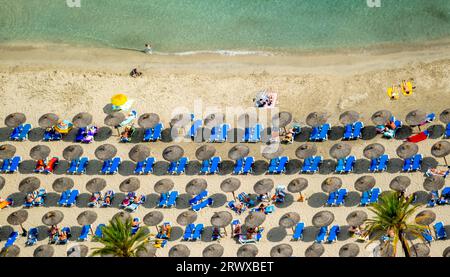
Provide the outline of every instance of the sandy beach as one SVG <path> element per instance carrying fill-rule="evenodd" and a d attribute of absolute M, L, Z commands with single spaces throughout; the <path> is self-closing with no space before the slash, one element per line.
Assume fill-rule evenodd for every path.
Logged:
<path fill-rule="evenodd" d="M 66 119 L 72 119 L 77 113 L 86 111 L 92 114 L 96 125 L 103 128 L 104 109 L 113 94 L 124 93 L 134 100 L 133 108 L 140 114 L 150 112 L 159 114 L 166 128 L 175 111 L 183 106 L 191 112 L 200 101 L 203 108 L 196 113 L 196 118 L 203 118 L 209 114 L 208 109 L 215 107 L 224 112 L 227 107 L 252 107 L 252 99 L 259 90 L 269 88 L 278 94 L 277 109 L 293 113 L 294 121 L 305 127 L 307 114 L 315 111 L 326 112 L 330 115 L 328 122 L 333 126 L 341 126 L 338 119 L 342 111 L 353 110 L 361 113 L 361 120 L 367 126 L 373 125 L 370 118 L 375 111 L 387 109 L 403 122 L 408 111 L 418 109 L 438 114 L 450 107 L 450 45 L 448 41 L 405 49 L 391 48 L 339 53 L 328 52 L 324 53 L 282 54 L 262 56 L 247 56 L 193 55 L 189 56 L 149 55 L 134 51 L 75 47 L 63 45 L 0 44 L 0 98 L 2 102 L 0 122 L 10 113 L 19 112 L 26 114 L 28 123 L 38 128 L 37 120 L 45 113 L 52 112 Z M 276 185 L 286 185 L 299 175 L 308 179 L 309 185 L 305 192 L 309 200 L 301 203 L 295 201 L 298 195 L 289 195 L 285 204 L 275 208 L 275 212 L 267 216 L 262 240 L 256 244 L 259 250 L 258 256 L 269 256 L 271 248 L 281 243 L 289 243 L 294 249 L 293 256 L 305 257 L 305 249 L 312 244 L 318 231 L 311 223 L 312 216 L 323 209 L 335 213 L 334 223 L 342 227 L 337 243 L 326 244 L 323 256 L 336 257 L 342 245 L 356 241 L 348 235 L 346 217 L 353 210 L 363 210 L 369 213 L 368 208 L 358 207 L 360 195 L 354 188 L 355 180 L 364 175 L 375 176 L 378 187 L 384 191 L 389 190 L 389 182 L 398 175 L 406 175 L 413 181 L 407 193 L 419 192 L 419 201 L 426 203 L 428 195 L 423 189 L 424 173 L 428 167 L 443 163 L 442 159 L 435 159 L 430 152 L 431 146 L 442 138 L 443 124 L 438 119 L 426 126 L 433 130 L 430 138 L 419 143 L 419 152 L 425 157 L 422 171 L 401 174 L 396 149 L 403 141 L 399 139 L 385 140 L 379 135 L 365 139 L 348 142 L 361 167 L 351 174 L 339 176 L 350 193 L 343 207 L 324 207 L 327 197 L 321 190 L 320 185 L 325 178 L 332 176 L 335 162 L 329 155 L 330 146 L 342 140 L 332 134 L 327 142 L 317 143 L 319 153 L 325 160 L 320 172 L 313 175 L 299 174 L 299 161 L 295 156 L 295 150 L 306 140 L 302 136 L 292 144 L 284 146 L 284 154 L 290 158 L 287 174 L 265 175 L 260 169 L 268 164 L 259 151 L 262 144 L 247 144 L 256 160 L 255 173 L 245 176 L 235 176 L 243 182 L 238 192 L 253 193 L 253 185 L 262 178 L 272 178 Z M 118 154 L 124 161 L 118 174 L 113 176 L 100 176 L 95 169 L 99 165 L 93 161 L 92 169 L 82 176 L 70 176 L 81 193 L 77 207 L 61 208 L 55 205 L 60 196 L 53 191 L 52 184 L 55 179 L 66 175 L 67 162 L 61 162 L 54 175 L 38 175 L 31 172 L 33 164 L 29 155 L 30 149 L 39 144 L 49 145 L 52 151 L 50 155 L 62 158 L 62 149 L 74 143 L 70 136 L 59 142 L 41 142 L 37 132 L 27 142 L 8 142 L 9 128 L 0 127 L 0 142 L 13 144 L 24 161 L 18 173 L 11 175 L 1 174 L 7 180 L 0 196 L 17 198 L 15 206 L 0 211 L 0 237 L 2 247 L 12 229 L 5 220 L 11 212 L 22 208 L 17 184 L 27 176 L 37 176 L 49 193 L 48 206 L 28 209 L 29 219 L 23 224 L 26 228 L 42 226 L 41 217 L 50 210 L 62 210 L 65 216 L 60 226 L 70 226 L 74 235 L 68 246 L 55 246 L 55 256 L 66 256 L 66 249 L 75 243 L 85 244 L 90 248 L 100 246 L 94 242 L 76 242 L 80 229 L 75 218 L 86 208 L 89 195 L 84 184 L 95 176 L 107 179 L 107 188 L 119 192 L 119 184 L 132 174 L 134 164 L 128 159 L 128 152 L 137 142 L 120 144 L 114 130 L 92 144 L 83 146 L 85 156 L 95 161 L 94 150 L 103 143 L 112 143 L 118 148 Z M 180 194 L 185 194 L 185 186 L 191 180 L 198 177 L 207 179 L 209 192 L 215 200 L 213 206 L 200 211 L 196 222 L 211 226 L 210 219 L 214 212 L 226 210 L 232 212 L 224 206 L 233 197 L 220 191 L 221 181 L 231 176 L 230 172 L 204 177 L 197 174 L 194 169 L 199 163 L 195 157 L 195 150 L 202 144 L 193 142 L 180 143 L 191 163 L 186 174 L 179 176 L 163 176 L 162 169 L 149 176 L 138 176 L 141 182 L 139 192 L 149 196 L 147 202 L 132 215 L 141 218 L 154 209 L 159 197 L 153 190 L 154 183 L 163 178 L 171 178 Z M 175 226 L 173 236 L 166 247 L 157 251 L 157 257 L 167 257 L 170 248 L 179 243 L 187 245 L 191 251 L 191 256 L 202 256 L 203 249 L 210 244 L 211 228 L 207 228 L 201 241 L 191 242 L 181 241 L 184 228 L 176 223 L 177 216 L 188 208 L 184 195 L 175 208 L 162 210 L 165 221 L 170 221 Z M 385 173 L 372 174 L 361 166 L 368 163 L 362 153 L 365 146 L 377 142 L 383 144 L 393 161 Z M 299 213 L 306 227 L 303 241 L 291 242 L 292 230 L 281 228 L 278 224 L 281 215 L 293 211 Z M 417 87 L 413 95 L 401 97 L 393 102 L 385 93 L 387 87 L 413 77 Z M 443 221 L 448 234 L 450 230 L 450 209 L 446 206 L 438 206 L 432 209 L 437 215 L 436 221 Z M 20 256 L 33 256 L 34 248 L 48 242 L 47 237 L 42 236 L 36 246 L 25 247 L 25 238 L 20 237 L 16 243 L 21 249 Z M 119 210 L 117 206 L 105 209 L 93 208 L 99 216 L 94 226 L 108 221 Z M 168 141 L 159 141 L 148 145 L 157 161 L 163 161 L 162 150 L 175 143 Z M 224 256 L 235 256 L 240 244 L 228 237 L 220 240 L 225 249 Z M 449 240 L 431 242 L 431 256 L 440 256 L 450 244 Z M 235 143 L 213 144 L 224 161 L 228 159 L 228 151 Z M 373 246 L 359 243 L 361 256 L 373 256 Z M 131 78 L 128 74 L 132 68 L 138 68 L 144 75 L 138 78 Z M 234 218 L 243 221 L 248 212 L 239 216 L 233 213 Z"/>

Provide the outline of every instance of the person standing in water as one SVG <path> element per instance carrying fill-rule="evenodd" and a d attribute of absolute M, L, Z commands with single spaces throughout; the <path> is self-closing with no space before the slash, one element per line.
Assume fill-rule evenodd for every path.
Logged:
<path fill-rule="evenodd" d="M 146 44 L 145 45 L 144 53 L 148 54 L 152 54 L 153 52 L 153 50 L 151 44 L 148 43 Z"/>

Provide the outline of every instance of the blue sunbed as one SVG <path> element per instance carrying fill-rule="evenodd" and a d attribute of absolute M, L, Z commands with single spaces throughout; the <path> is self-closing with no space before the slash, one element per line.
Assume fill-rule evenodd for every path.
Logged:
<path fill-rule="evenodd" d="M 327 206 L 333 206 L 335 203 L 337 195 L 336 191 L 332 192 L 329 195 L 328 199 L 326 203 Z"/>
<path fill-rule="evenodd" d="M 426 242 L 431 243 L 433 240 L 433 238 L 429 230 L 430 229 L 428 229 L 424 230 L 421 234 L 422 234 L 422 236 Z"/>
<path fill-rule="evenodd" d="M 244 129 L 243 140 L 242 138 L 243 142 L 249 142 L 250 138 L 250 136 L 252 129 L 251 127 L 247 127 Z"/>
<path fill-rule="evenodd" d="M 320 131 L 319 127 L 313 127 L 311 132 L 309 140 L 312 141 L 318 140 L 317 139 L 319 135 Z"/>
<path fill-rule="evenodd" d="M 321 227 L 318 234 L 317 235 L 315 241 L 318 243 L 322 243 L 325 239 L 326 234 L 327 236 L 328 229 L 325 225 L 324 227 Z"/>
<path fill-rule="evenodd" d="M 361 138 L 362 134 L 362 129 L 364 128 L 364 124 L 362 122 L 358 121 L 353 124 L 353 130 L 352 139 L 356 139 Z"/>
<path fill-rule="evenodd" d="M 450 123 L 447 123 L 445 132 L 444 137 L 444 138 L 448 138 L 446 139 L 450 138 Z"/>
<path fill-rule="evenodd" d="M 219 170 L 219 165 L 221 161 L 221 158 L 219 157 L 214 157 L 211 159 L 211 163 L 209 171 L 210 174 L 214 174 L 218 172 Z"/>
<path fill-rule="evenodd" d="M 298 240 L 303 238 L 304 222 L 298 222 L 295 228 L 295 229 L 292 239 L 294 240 Z"/>
<path fill-rule="evenodd" d="M 314 156 L 312 157 L 307 157 L 304 161 L 304 163 L 303 163 L 301 172 L 306 173 L 308 173 L 310 171 L 312 164 L 314 160 Z"/>
<path fill-rule="evenodd" d="M 78 165 L 78 167 L 76 173 L 79 174 L 84 174 L 86 173 L 86 169 L 89 162 L 89 159 L 86 157 L 82 157 L 79 162 Z"/>
<path fill-rule="evenodd" d="M 143 174 L 144 171 L 145 161 L 140 161 L 136 163 L 136 168 L 135 166 L 134 174 L 139 175 Z"/>
<path fill-rule="evenodd" d="M 255 126 L 255 127 L 252 128 L 248 142 L 257 142 L 261 141 L 261 133 L 263 128 L 261 124 L 257 123 Z"/>
<path fill-rule="evenodd" d="M 362 196 L 360 202 L 360 206 L 365 206 L 369 204 L 370 196 L 370 192 L 368 191 L 364 191 L 362 194 Z"/>
<path fill-rule="evenodd" d="M 189 161 L 187 157 L 181 157 L 179 161 L 177 166 L 176 173 L 179 175 L 184 173 L 186 168 L 186 166 L 188 162 Z"/>
<path fill-rule="evenodd" d="M 177 167 L 178 163 L 175 161 L 171 161 L 173 162 L 170 162 L 167 172 L 170 174 L 175 174 L 176 172 Z"/>
<path fill-rule="evenodd" d="M 371 158 L 369 169 L 370 172 L 375 172 L 377 171 L 378 159 L 379 158 L 373 158 L 372 160 Z"/>
<path fill-rule="evenodd" d="M 406 172 L 411 170 L 412 164 L 412 158 L 408 158 L 404 160 L 404 165 L 403 163 L 402 171 Z"/>
<path fill-rule="evenodd" d="M 19 135 L 18 136 L 15 140 L 22 141 L 28 139 L 28 134 L 32 127 L 32 125 L 30 124 L 24 124 Z"/>
<path fill-rule="evenodd" d="M 201 235 L 203 231 L 204 227 L 204 225 L 202 224 L 197 224 L 195 227 L 195 229 L 192 236 L 192 240 L 194 240 L 194 241 L 201 238 Z"/>
<path fill-rule="evenodd" d="M 99 224 L 96 229 L 95 234 L 95 238 L 101 238 L 103 237 L 103 233 L 102 230 L 105 226 L 105 224 Z"/>
<path fill-rule="evenodd" d="M 345 125 L 344 131 L 343 140 L 348 140 L 352 139 L 353 131 L 353 124 L 349 124 Z"/>
<path fill-rule="evenodd" d="M 216 142 L 224 142 L 226 141 L 228 136 L 228 132 L 230 127 L 228 124 L 222 124 L 220 127 L 219 135 L 217 139 L 216 138 Z"/>
<path fill-rule="evenodd" d="M 193 198 L 189 200 L 189 204 L 192 205 L 194 205 L 198 203 L 204 199 L 208 195 L 208 191 L 206 190 L 204 190 L 201 192 Z"/>
<path fill-rule="evenodd" d="M 153 128 L 147 128 L 149 129 L 145 129 L 143 140 L 143 142 L 147 142 L 151 141 L 151 139 L 153 135 Z"/>
<path fill-rule="evenodd" d="M 192 206 L 192 210 L 196 211 L 197 212 L 206 207 L 212 205 L 213 201 L 213 199 L 212 198 L 208 198 L 198 204 Z"/>
<path fill-rule="evenodd" d="M 426 122 L 430 122 L 434 121 L 435 117 L 436 117 L 435 114 L 436 113 L 431 113 L 427 115 L 426 118 Z"/>
<path fill-rule="evenodd" d="M 88 237 L 90 229 L 90 225 L 84 225 L 82 228 L 80 236 L 78 238 L 79 241 L 86 241 Z"/>
<path fill-rule="evenodd" d="M 195 120 L 192 125 L 189 131 L 189 137 L 190 135 L 191 139 L 194 139 L 196 137 L 197 131 L 202 125 L 202 120 Z"/>
<path fill-rule="evenodd" d="M 345 162 L 345 166 L 343 171 L 344 173 L 348 173 L 352 171 L 356 160 L 355 156 L 350 156 L 346 158 Z"/>
<path fill-rule="evenodd" d="M 242 172 L 244 163 L 243 164 L 243 159 L 238 159 L 235 164 L 233 172 L 233 174 L 240 174 Z"/>
<path fill-rule="evenodd" d="M 68 199 L 67 198 L 67 202 L 65 204 L 66 207 L 70 207 L 76 204 L 76 199 L 78 198 L 79 192 L 78 190 L 72 190 Z"/>
<path fill-rule="evenodd" d="M 65 190 L 67 191 L 63 191 L 60 198 L 58 202 L 58 205 L 63 206 L 65 205 L 71 193 L 71 190 Z"/>
<path fill-rule="evenodd" d="M 10 163 L 10 159 L 4 159 L 3 162 L 1 170 L 1 172 L 5 172 L 6 173 L 9 168 Z"/>
<path fill-rule="evenodd" d="M 195 224 L 191 224 L 193 223 L 187 225 L 183 236 L 183 239 L 186 240 L 186 241 L 191 239 L 192 237 L 193 232 L 195 229 Z"/>
<path fill-rule="evenodd" d="M 432 191 L 430 192 L 431 198 L 428 203 L 427 206 L 428 207 L 434 207 L 439 200 L 439 196 L 438 191 Z"/>
<path fill-rule="evenodd" d="M 450 197 L 450 187 L 446 187 L 442 190 L 441 195 L 442 196 L 446 198 Z"/>
<path fill-rule="evenodd" d="M 103 163 L 103 165 L 101 171 L 102 174 L 108 174 L 110 168 L 112 163 L 112 160 L 105 160 Z"/>
<path fill-rule="evenodd" d="M 278 165 L 275 172 L 278 173 L 284 173 L 286 168 L 286 164 L 287 164 L 289 160 L 287 156 L 284 156 L 280 158 L 279 161 Z"/>
<path fill-rule="evenodd" d="M 167 201 L 169 196 L 169 193 L 162 193 L 160 197 L 159 203 L 158 206 L 159 207 L 161 208 L 166 206 L 167 205 Z"/>
<path fill-rule="evenodd" d="M 23 128 L 23 125 L 18 125 L 20 126 L 15 127 L 11 133 L 10 136 L 10 140 L 18 140 L 20 134 Z"/>
<path fill-rule="evenodd" d="M 216 126 L 212 127 L 209 139 L 210 142 L 214 142 L 218 139 L 220 131 L 220 126 Z"/>
<path fill-rule="evenodd" d="M 76 173 L 79 161 L 79 159 L 74 159 L 72 160 L 71 161 L 69 167 L 67 171 L 68 174 L 74 174 Z"/>
<path fill-rule="evenodd" d="M 422 158 L 423 158 L 421 154 L 416 154 L 413 158 L 411 167 L 411 171 L 417 171 L 421 169 Z"/>
<path fill-rule="evenodd" d="M 8 173 L 13 173 L 17 172 L 19 166 L 21 161 L 21 157 L 19 156 L 14 156 L 10 161 L 10 163 L 8 169 L 5 171 Z"/>
<path fill-rule="evenodd" d="M 116 174 L 118 171 L 119 167 L 121 163 L 121 158 L 119 157 L 115 157 L 112 161 L 111 165 L 108 171 L 108 174 Z"/>
<path fill-rule="evenodd" d="M 318 141 L 324 141 L 328 139 L 328 133 L 331 127 L 330 124 L 326 123 L 327 124 L 322 125 L 320 131 L 320 132 L 317 138 Z"/>
<path fill-rule="evenodd" d="M 442 221 L 438 222 L 434 225 L 434 227 L 436 237 L 436 239 L 441 240 L 445 239 L 447 238 L 447 234 L 445 230 L 444 225 Z"/>
<path fill-rule="evenodd" d="M 174 191 L 170 192 L 166 205 L 166 207 L 170 207 L 169 208 L 176 205 L 176 200 L 178 197 L 178 191 Z"/>
<path fill-rule="evenodd" d="M 27 240 L 25 244 L 27 245 L 25 246 L 31 246 L 36 244 L 38 240 L 38 229 L 34 227 L 30 229 L 28 233 Z"/>
<path fill-rule="evenodd" d="M 335 204 L 336 206 L 340 206 L 340 205 L 344 204 L 345 200 L 345 198 L 347 195 L 347 189 L 343 188 L 342 188 L 338 190 L 337 195 L 337 196 Z"/>
<path fill-rule="evenodd" d="M 385 154 L 381 156 L 380 155 L 379 162 L 377 167 L 377 171 L 383 172 L 384 171 L 387 169 L 387 164 L 389 160 L 389 156 L 386 154 Z"/>
<path fill-rule="evenodd" d="M 381 191 L 379 188 L 372 188 L 371 190 L 369 203 L 377 203 L 378 201 L 379 195 Z"/>
<path fill-rule="evenodd" d="M 207 174 L 209 171 L 210 164 L 210 160 L 203 160 L 202 165 L 200 171 L 201 174 Z"/>
<path fill-rule="evenodd" d="M 279 157 L 271 159 L 269 165 L 268 169 L 268 173 L 275 173 L 278 165 L 279 159 Z"/>
<path fill-rule="evenodd" d="M 310 172 L 313 172 L 314 173 L 318 171 L 319 170 L 319 166 L 322 162 L 322 157 L 320 156 L 315 156 L 312 164 L 310 168 Z"/>
<path fill-rule="evenodd" d="M 254 157 L 250 156 L 245 158 L 244 167 L 242 171 L 243 174 L 247 174 L 252 172 L 252 168 L 254 161 Z"/>
<path fill-rule="evenodd" d="M 342 173 L 344 171 L 345 165 L 345 158 L 341 158 L 343 159 L 339 159 L 337 162 L 336 168 L 335 171 L 337 173 Z"/>
<path fill-rule="evenodd" d="M 332 243 L 336 241 L 337 239 L 337 237 L 340 231 L 340 227 L 338 225 L 334 225 L 330 230 L 327 240 L 328 243 Z"/>
<path fill-rule="evenodd" d="M 155 158 L 153 157 L 148 157 L 145 161 L 145 166 L 143 172 L 145 174 L 149 174 L 153 172 L 153 167 L 155 162 Z"/>
<path fill-rule="evenodd" d="M 156 141 L 160 139 L 161 139 L 162 131 L 164 129 L 164 125 L 162 123 L 158 123 L 153 129 L 152 135 L 150 137 L 150 141 Z"/>
<path fill-rule="evenodd" d="M 6 242 L 4 248 L 7 248 L 13 246 L 18 236 L 18 232 L 15 232 L 15 231 L 11 233 Z"/>

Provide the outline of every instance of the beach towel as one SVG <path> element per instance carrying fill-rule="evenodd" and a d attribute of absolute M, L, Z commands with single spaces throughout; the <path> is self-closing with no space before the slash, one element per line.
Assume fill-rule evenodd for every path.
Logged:
<path fill-rule="evenodd" d="M 407 138 L 407 141 L 410 142 L 416 143 L 421 141 L 426 140 L 429 134 L 429 132 L 428 131 L 424 131 L 422 132 L 418 133 L 420 134 L 413 135 Z"/>

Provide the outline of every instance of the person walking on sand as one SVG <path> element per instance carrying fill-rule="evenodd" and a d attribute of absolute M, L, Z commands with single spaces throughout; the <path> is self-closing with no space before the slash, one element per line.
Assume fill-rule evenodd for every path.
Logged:
<path fill-rule="evenodd" d="M 148 54 L 152 54 L 153 52 L 153 50 L 151 44 L 148 43 L 146 44 L 145 45 L 144 53 Z"/>

